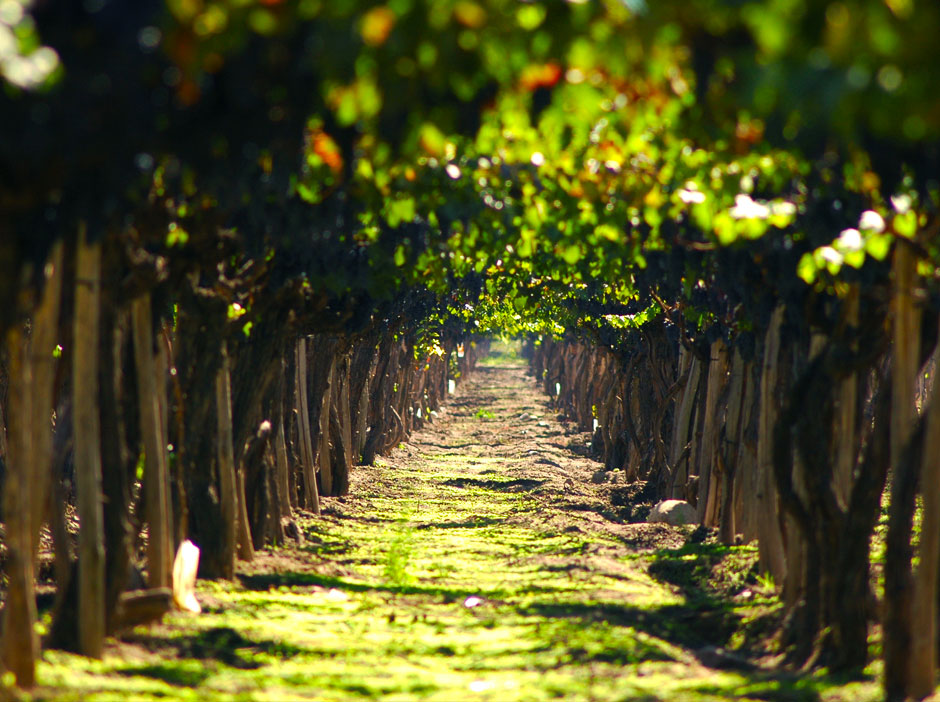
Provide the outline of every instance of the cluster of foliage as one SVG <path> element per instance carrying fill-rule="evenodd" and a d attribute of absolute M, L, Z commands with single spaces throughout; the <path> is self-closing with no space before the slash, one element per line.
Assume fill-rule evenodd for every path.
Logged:
<path fill-rule="evenodd" d="M 318 294 L 369 308 L 412 287 L 428 288 L 457 316 L 486 328 L 559 332 L 575 326 L 632 328 L 680 303 L 703 330 L 718 321 L 725 328 L 766 315 L 765 292 L 788 293 L 798 278 L 838 295 L 837 279 L 854 280 L 887 256 L 894 235 L 912 238 L 937 208 L 936 141 L 940 128 L 932 33 L 940 21 L 937 10 L 911 2 L 659 3 L 609 1 L 593 3 L 415 2 L 366 3 L 183 1 L 129 8 L 106 2 L 85 4 L 84 12 L 47 2 L 30 17 L 19 0 L 3 3 L 16 44 L 10 59 L 56 66 L 26 82 L 6 76 L 4 161 L 12 166 L 6 189 L 21 249 L 43 251 L 43 244 L 84 218 L 103 228 L 135 229 L 142 245 L 173 260 L 198 258 L 220 230 L 236 232 L 243 253 L 268 267 L 275 282 L 300 281 Z"/>

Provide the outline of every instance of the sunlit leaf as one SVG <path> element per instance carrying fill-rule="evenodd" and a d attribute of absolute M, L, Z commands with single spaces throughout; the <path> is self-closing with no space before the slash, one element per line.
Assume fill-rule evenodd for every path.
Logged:
<path fill-rule="evenodd" d="M 396 22 L 396 15 L 391 9 L 385 6 L 377 6 L 363 16 L 360 27 L 360 33 L 365 44 L 372 47 L 378 47 L 386 42 Z"/>

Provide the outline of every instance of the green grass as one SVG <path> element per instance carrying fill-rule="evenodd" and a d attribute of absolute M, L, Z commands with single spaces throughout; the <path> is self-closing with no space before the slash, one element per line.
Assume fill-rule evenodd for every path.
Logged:
<path fill-rule="evenodd" d="M 112 655 L 100 662 L 48 651 L 39 669 L 43 690 L 35 698 L 62 700 L 413 700 L 695 700 L 875 700 L 877 691 L 871 682 L 843 686 L 823 678 L 794 678 L 702 668 L 690 653 L 689 644 L 706 642 L 710 628 L 721 632 L 725 644 L 733 633 L 736 613 L 696 589 L 709 562 L 729 557 L 736 549 L 699 546 L 628 560 L 621 571 L 584 573 L 572 567 L 574 557 L 596 544 L 587 538 L 514 525 L 510 517 L 537 509 L 524 495 L 475 486 L 449 487 L 443 483 L 468 477 L 459 471 L 439 473 L 435 489 L 460 494 L 460 501 L 433 501 L 420 494 L 423 476 L 396 476 L 417 487 L 410 499 L 371 498 L 372 512 L 347 519 L 329 517 L 306 523 L 307 553 L 314 564 L 338 567 L 343 573 L 295 572 L 255 574 L 236 583 L 200 582 L 200 593 L 208 612 L 198 616 L 173 615 L 164 626 L 131 634 L 131 661 Z"/>
<path fill-rule="evenodd" d="M 455 449 L 415 457 L 412 464 L 384 465 L 372 470 L 367 487 L 343 503 L 325 500 L 326 514 L 302 521 L 306 544 L 294 550 L 297 566 L 243 574 L 234 582 L 199 582 L 198 594 L 206 610 L 200 615 L 173 614 L 163 625 L 135 630 L 99 662 L 51 650 L 43 654 L 35 700 L 118 702 L 167 700 L 356 702 L 360 700 L 538 702 L 546 700 L 628 702 L 743 700 L 865 702 L 881 697 L 874 676 L 855 682 L 761 671 L 707 668 L 696 659 L 696 650 L 705 645 L 747 650 L 759 636 L 762 617 L 776 605 L 752 575 L 750 548 L 699 544 L 638 555 L 605 533 L 549 527 L 544 520 L 553 507 L 530 494 L 539 481 L 505 473 L 522 465 L 522 459 L 496 458 Z M 757 596 L 743 603 L 730 596 L 746 586 Z M 479 425 L 472 413 L 463 421 Z"/>
<path fill-rule="evenodd" d="M 497 367 L 509 365 L 520 365 L 526 363 L 521 356 L 521 349 L 522 343 L 518 340 L 507 340 L 496 339 L 491 342 L 489 355 L 477 361 L 479 365 L 485 367 Z"/>

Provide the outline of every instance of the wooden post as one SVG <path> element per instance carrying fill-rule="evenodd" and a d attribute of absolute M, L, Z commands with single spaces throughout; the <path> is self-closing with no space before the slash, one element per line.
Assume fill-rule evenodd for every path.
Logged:
<path fill-rule="evenodd" d="M 797 521 L 792 514 L 787 513 L 783 515 L 785 554 L 787 570 L 782 589 L 781 598 L 787 611 L 796 605 L 804 595 L 807 569 L 807 541 Z M 803 458 L 798 451 L 794 451 L 791 470 L 792 488 L 802 504 L 809 504 L 809 490 L 807 486 L 806 469 Z M 815 331 L 811 336 L 806 363 L 811 363 L 825 350 L 826 336 Z M 829 447 L 821 447 L 822 451 Z"/>
<path fill-rule="evenodd" d="M 710 362 L 708 371 L 702 444 L 700 456 L 699 480 L 699 498 L 697 504 L 698 522 L 706 526 L 715 526 L 713 519 L 716 509 L 717 495 L 720 483 L 716 462 L 719 424 L 719 398 L 725 379 L 727 368 L 727 348 L 720 339 L 712 343 L 710 351 Z"/>
<path fill-rule="evenodd" d="M 332 476 L 330 430 L 330 410 L 332 397 L 336 383 L 336 355 L 331 353 L 329 370 L 327 375 L 326 386 L 320 399 L 321 405 L 319 416 L 318 461 L 322 493 L 327 496 L 332 494 Z"/>
<path fill-rule="evenodd" d="M 936 590 L 937 535 L 929 533 L 927 529 L 937 530 L 936 509 L 927 511 L 927 505 L 935 506 L 937 497 L 929 488 L 936 489 L 935 468 L 929 465 L 937 460 L 936 446 L 934 442 L 934 453 L 925 453 L 922 459 L 921 476 L 932 482 L 922 483 L 921 488 L 925 501 L 924 520 L 920 555 L 928 560 L 919 567 L 917 580 L 902 579 L 891 587 L 886 582 L 885 628 L 894 633 L 885 645 L 885 684 L 889 695 L 906 687 L 905 694 L 913 696 L 915 678 L 919 688 L 925 691 L 923 696 L 932 692 L 934 685 Z M 913 298 L 916 275 L 916 260 L 914 252 L 904 241 L 898 241 L 895 247 L 893 264 L 894 290 L 892 301 L 893 324 L 891 438 L 891 460 L 892 472 L 891 499 L 893 504 L 902 492 L 900 485 L 904 479 L 901 467 L 904 448 L 910 439 L 916 416 L 915 390 L 919 353 L 919 317 Z M 928 432 L 925 441 L 927 448 L 937 439 Z M 909 629 L 911 641 L 903 641 L 902 629 Z M 932 406 L 927 421 L 935 423 L 934 411 Z M 928 585 L 932 588 L 929 593 L 921 590 Z M 931 616 L 931 622 L 921 621 L 927 616 Z"/>
<path fill-rule="evenodd" d="M 358 410 L 356 416 L 356 424 L 353 441 L 354 458 L 353 465 L 357 465 L 361 463 L 362 459 L 362 453 L 367 435 L 369 423 L 369 413 L 370 395 L 376 364 L 374 359 L 369 369 L 368 374 L 358 401 Z"/>
<path fill-rule="evenodd" d="M 935 382 L 929 404 L 923 454 L 920 471 L 920 486 L 923 502 L 923 516 L 918 551 L 920 559 L 915 574 L 914 587 L 911 667 L 909 692 L 914 699 L 921 699 L 932 694 L 935 690 L 937 651 L 937 599 L 938 567 L 940 563 L 940 391 Z"/>
<path fill-rule="evenodd" d="M 155 391 L 157 406 L 157 414 L 160 425 L 160 447 L 163 452 L 164 464 L 167 468 L 165 472 L 165 480 L 166 512 L 170 519 L 169 542 L 169 554 L 174 554 L 177 550 L 177 544 L 181 544 L 186 538 L 188 530 L 185 491 L 181 471 L 177 471 L 175 482 L 178 510 L 174 513 L 173 502 L 173 492 L 174 478 L 169 471 L 169 405 L 167 395 L 167 385 L 170 378 L 176 374 L 175 368 L 171 370 L 172 346 L 168 326 L 164 323 L 156 341 L 157 349 L 155 360 Z"/>
<path fill-rule="evenodd" d="M 4 418 L 3 402 L 0 400 L 0 460 L 8 461 L 8 447 L 7 438 L 8 426 Z"/>
<path fill-rule="evenodd" d="M 82 654 L 99 659 L 103 653 L 105 630 L 105 562 L 104 553 L 98 371 L 101 268 L 101 242 L 89 243 L 86 224 L 82 223 L 79 230 L 77 253 L 75 307 L 73 323 L 73 371 L 72 375 L 74 454 L 78 514 L 80 519 L 78 572 L 80 609 L 78 613 L 79 647 Z"/>
<path fill-rule="evenodd" d="M 759 561 L 762 572 L 769 572 L 779 587 L 785 582 L 786 564 L 780 527 L 778 499 L 774 477 L 772 452 L 774 428 L 777 416 L 777 387 L 781 329 L 784 308 L 780 305 L 774 310 L 765 338 L 761 377 L 758 445 L 757 524 L 759 547 Z"/>
<path fill-rule="evenodd" d="M 164 440 L 160 409 L 156 386 L 157 377 L 154 359 L 151 302 L 150 295 L 146 294 L 132 301 L 131 307 L 140 428 L 146 458 L 143 482 L 145 500 L 144 515 L 149 527 L 147 554 L 149 583 L 152 588 L 170 586 L 172 577 L 172 563 L 170 517 L 168 512 L 166 444 Z"/>
<path fill-rule="evenodd" d="M 277 397 L 277 430 L 275 441 L 276 477 L 278 496 L 278 518 L 292 518 L 292 503 L 295 498 L 291 495 L 285 431 L 285 426 L 287 419 L 285 415 L 286 373 L 286 360 L 282 358 L 280 370 L 279 389 Z"/>
<path fill-rule="evenodd" d="M 31 541 L 31 494 L 34 481 L 30 475 L 34 463 L 31 418 L 32 387 L 33 383 L 28 344 L 23 328 L 18 325 L 9 332 L 6 339 L 9 363 L 9 396 L 10 415 L 7 475 L 3 494 L 7 552 L 5 568 L 7 579 L 7 595 L 3 615 L 3 630 L 2 653 L 3 665 L 14 674 L 18 686 L 25 689 L 35 685 L 35 663 L 40 647 L 34 628 L 37 618 L 32 561 L 33 547 Z"/>
<path fill-rule="evenodd" d="M 64 247 L 59 241 L 54 246 L 44 272 L 45 282 L 40 303 L 33 315 L 31 337 L 29 341 L 19 326 L 10 332 L 7 341 L 9 364 L 9 403 L 11 408 L 10 443 L 1 447 L 7 462 L 7 478 L 4 490 L 4 510 L 7 534 L 7 602 L 4 610 L 2 658 L 4 665 L 14 674 L 18 687 L 29 688 L 35 684 L 35 661 L 39 651 L 39 642 L 34 629 L 37 617 L 34 582 L 34 564 L 39 544 L 39 532 L 47 511 L 52 473 L 52 413 L 55 365 L 53 353 L 57 335 L 62 282 Z M 0 416 L 0 435 L 4 428 Z"/>
<path fill-rule="evenodd" d="M 56 363 L 53 353 L 57 341 L 64 261 L 64 244 L 60 240 L 54 246 L 45 270 L 45 282 L 40 304 L 33 317 L 30 345 L 30 362 L 33 386 L 31 407 L 32 423 L 31 431 L 33 471 L 31 505 L 32 518 L 30 534 L 33 560 L 38 552 L 40 529 L 47 514 L 52 480 L 53 445 L 52 424 L 53 400 Z"/>
<path fill-rule="evenodd" d="M 221 504 L 221 511 L 223 531 L 222 538 L 222 551 L 223 577 L 232 578 L 234 573 L 237 539 L 238 504 L 236 495 L 237 487 L 234 453 L 234 443 L 231 410 L 231 394 L 227 350 L 224 343 L 221 350 L 222 363 L 217 375 L 215 386 L 217 425 L 217 462 L 220 476 Z"/>
<path fill-rule="evenodd" d="M 734 490 L 737 474 L 737 460 L 743 425 L 742 417 L 744 409 L 745 391 L 747 379 L 747 368 L 738 350 L 733 356 L 727 405 L 728 409 L 724 441 L 718 446 L 715 454 L 721 468 L 720 502 L 716 497 L 714 507 L 715 513 L 712 519 L 719 523 L 719 538 L 722 543 L 732 545 L 736 534 L 736 528 L 733 504 Z M 706 519 L 710 513 L 706 510 Z"/>
<path fill-rule="evenodd" d="M 686 376 L 685 384 L 679 391 L 676 398 L 671 445 L 668 459 L 674 471 L 676 461 L 684 445 L 682 441 L 684 435 L 682 428 L 682 409 L 689 390 L 691 377 L 691 365 L 694 357 L 691 351 L 680 343 L 677 370 L 677 381 Z"/>
<path fill-rule="evenodd" d="M 686 499 L 686 485 L 690 473 L 688 457 L 682 458 L 686 446 L 692 437 L 693 429 L 693 414 L 695 406 L 695 400 L 700 382 L 702 363 L 690 352 L 686 352 L 689 357 L 688 378 L 682 392 L 682 399 L 678 406 L 675 432 L 673 438 L 670 460 L 673 471 L 672 498 Z"/>
<path fill-rule="evenodd" d="M 836 458 L 832 482 L 833 490 L 840 507 L 844 510 L 848 509 L 858 446 L 856 426 L 858 391 L 858 378 L 856 373 L 852 373 L 849 377 L 842 381 L 838 390 L 836 412 Z M 860 300 L 859 284 L 851 284 L 845 303 L 843 318 L 845 326 L 857 326 L 859 322 Z"/>
<path fill-rule="evenodd" d="M 339 404 L 339 419 L 345 455 L 345 461 L 347 468 L 354 465 L 354 453 L 352 443 L 352 433 L 350 403 L 350 389 L 351 355 L 348 351 L 344 356 L 342 362 L 343 371 L 341 376 L 342 380 L 337 400 Z"/>
<path fill-rule="evenodd" d="M 913 292 L 916 276 L 916 257 L 906 241 L 898 240 L 894 246 L 892 304 L 893 326 L 891 419 L 890 428 L 891 482 L 888 528 L 886 537 L 884 603 L 882 622 L 884 649 L 884 678 L 885 698 L 889 700 L 908 699 L 910 695 L 913 633 L 916 628 L 913 601 L 915 586 L 911 571 L 912 550 L 910 546 L 912 517 L 915 507 L 914 485 L 916 468 L 903 460 L 906 447 L 911 437 L 915 417 L 914 394 L 919 353 L 919 318 L 914 305 Z"/>
<path fill-rule="evenodd" d="M 320 514 L 319 494 L 316 483 L 314 453 L 311 431 L 308 400 L 307 365 L 306 345 L 304 337 L 300 337 L 297 342 L 296 353 L 296 380 L 295 385 L 299 427 L 298 432 L 302 457 L 304 484 L 305 505 L 307 509 L 312 509 L 316 514 Z"/>
<path fill-rule="evenodd" d="M 759 368 L 755 368 L 755 363 L 747 362 L 745 372 L 745 395 L 742 407 L 742 414 L 736 462 L 736 478 L 734 482 L 734 493 L 735 531 L 742 534 L 745 543 L 749 543 L 758 537 L 756 524 L 757 516 L 754 496 L 759 473 L 757 466 L 756 426 L 759 415 L 758 401 L 759 379 Z"/>
<path fill-rule="evenodd" d="M 287 458 L 286 442 L 284 428 L 284 420 L 281 416 L 275 440 L 275 446 L 278 492 L 278 498 L 280 503 L 279 512 L 281 517 L 293 518 L 289 480 L 289 468 Z"/>
<path fill-rule="evenodd" d="M 245 473 L 244 468 L 240 466 L 236 472 L 237 483 L 236 490 L 238 515 L 237 526 L 237 554 L 240 560 L 251 562 L 254 557 L 254 550 L 247 508 L 245 488 Z"/>
<path fill-rule="evenodd" d="M 895 248 L 893 267 L 895 288 L 892 303 L 894 344 L 892 358 L 893 372 L 891 426 L 891 464 L 894 469 L 900 464 L 901 453 L 911 434 L 916 414 L 914 396 L 919 350 L 919 320 L 912 296 L 916 272 L 916 263 L 913 251 L 903 242 L 898 242 Z"/>

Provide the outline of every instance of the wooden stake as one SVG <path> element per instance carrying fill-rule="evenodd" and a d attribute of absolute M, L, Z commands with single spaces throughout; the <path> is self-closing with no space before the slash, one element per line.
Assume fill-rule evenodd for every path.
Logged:
<path fill-rule="evenodd" d="M 344 449 L 346 466 L 350 467 L 354 465 L 354 453 L 352 443 L 352 433 L 350 403 L 350 387 L 351 355 L 347 352 L 342 361 L 343 370 L 340 391 L 337 400 L 339 404 L 339 418 Z"/>
<path fill-rule="evenodd" d="M 918 549 L 919 561 L 914 578 L 912 645 L 909 692 L 914 699 L 921 699 L 932 694 L 936 685 L 937 639 L 937 605 L 938 569 L 940 565 L 940 386 L 934 381 L 928 412 L 923 454 L 920 471 L 920 489 L 923 501 L 923 516 Z"/>
<path fill-rule="evenodd" d="M 149 581 L 151 588 L 170 587 L 172 575 L 172 561 L 170 525 L 170 517 L 168 511 L 166 445 L 164 441 L 160 407 L 156 389 L 157 376 L 154 360 L 151 302 L 150 295 L 146 294 L 132 301 L 131 306 L 134 348 L 137 383 L 140 429 L 146 457 L 143 485 L 146 502 L 144 507 L 145 519 L 149 526 L 149 535 L 147 552 Z"/>
<path fill-rule="evenodd" d="M 712 343 L 710 351 L 710 361 L 707 379 L 707 386 L 704 410 L 704 421 L 700 462 L 699 498 L 697 504 L 698 519 L 699 523 L 710 527 L 716 525 L 714 520 L 720 484 L 720 478 L 715 459 L 718 448 L 719 412 L 718 400 L 725 380 L 727 368 L 727 348 L 720 339 Z"/>
<path fill-rule="evenodd" d="M 848 509 L 858 446 L 856 424 L 858 393 L 858 373 L 852 373 L 849 377 L 842 381 L 838 390 L 836 412 L 836 458 L 832 482 L 833 490 L 840 507 L 844 510 Z M 860 289 L 857 283 L 851 285 L 848 295 L 845 301 L 844 322 L 847 326 L 857 326 L 859 322 L 860 300 Z"/>
<path fill-rule="evenodd" d="M 727 403 L 728 413 L 725 425 L 725 441 L 717 449 L 716 454 L 721 464 L 720 510 L 718 498 L 714 501 L 716 513 L 713 518 L 719 522 L 719 539 L 723 544 L 733 545 L 736 532 L 736 527 L 733 503 L 735 485 L 738 472 L 736 463 L 739 452 L 738 448 L 741 441 L 742 417 L 744 409 L 745 391 L 747 379 L 747 368 L 739 351 L 735 351 L 732 362 L 730 384 Z"/>
<path fill-rule="evenodd" d="M 234 453 L 234 443 L 231 410 L 231 394 L 227 352 L 224 342 L 221 350 L 222 363 L 217 375 L 215 384 L 217 427 L 217 461 L 220 477 L 222 528 L 222 551 L 223 577 L 232 578 L 234 573 L 237 539 L 238 503 L 236 494 L 237 488 Z"/>
<path fill-rule="evenodd" d="M 37 618 L 32 561 L 33 547 L 31 541 L 31 487 L 33 483 L 30 474 L 34 464 L 31 416 L 33 380 L 27 340 L 23 328 L 18 326 L 9 332 L 6 340 L 9 360 L 9 396 L 10 415 L 7 475 L 3 493 L 7 554 L 5 568 L 7 579 L 7 593 L 3 616 L 2 660 L 6 669 L 13 673 L 20 688 L 28 689 L 35 685 L 35 663 L 40 647 L 34 628 Z"/>
<path fill-rule="evenodd" d="M 914 615 L 913 619 L 910 693 L 914 699 L 921 699 L 933 693 L 935 688 L 937 652 L 937 598 L 938 568 L 940 564 L 940 391 L 935 382 L 929 406 L 920 478 L 920 488 L 923 500 L 923 518 L 918 549 L 920 560 L 915 574 L 913 606 Z"/>
<path fill-rule="evenodd" d="M 167 387 L 171 374 L 170 368 L 171 364 L 172 348 L 169 330 L 165 322 L 156 340 L 157 350 L 155 360 L 155 393 L 160 431 L 160 448 L 163 454 L 165 481 L 166 513 L 169 517 L 170 525 L 168 532 L 168 550 L 171 555 L 177 552 L 177 544 L 185 541 L 188 528 L 185 501 L 185 489 L 181 475 L 177 475 L 176 482 L 177 497 L 179 506 L 178 513 L 173 512 L 173 486 L 174 480 L 169 471 L 169 407 L 167 395 Z"/>
<path fill-rule="evenodd" d="M 916 273 L 916 263 L 913 250 L 900 241 L 895 248 L 893 270 L 895 287 L 892 308 L 894 318 L 892 366 L 893 370 L 891 426 L 891 465 L 896 468 L 900 463 L 901 453 L 911 434 L 916 414 L 914 390 L 918 368 L 917 363 L 919 352 L 919 316 L 914 304 L 912 295 Z"/>
<path fill-rule="evenodd" d="M 7 438 L 8 426 L 4 419 L 3 402 L 0 400 L 0 460 L 8 461 L 8 447 Z"/>
<path fill-rule="evenodd" d="M 294 498 L 290 491 L 289 469 L 285 433 L 286 416 L 284 410 L 284 397 L 286 384 L 285 371 L 286 364 L 282 358 L 281 366 L 280 389 L 278 393 L 277 412 L 277 432 L 275 438 L 276 476 L 279 506 L 278 511 L 278 518 L 292 518 L 292 502 Z"/>
<path fill-rule="evenodd" d="M 743 400 L 737 451 L 733 501 L 735 516 L 735 532 L 742 534 L 745 543 L 749 543 L 757 538 L 755 502 L 754 497 L 756 482 L 758 478 L 756 442 L 753 423 L 758 417 L 757 395 L 759 376 L 755 373 L 754 362 L 747 362 L 745 369 L 745 396 Z"/>
<path fill-rule="evenodd" d="M 670 462 L 674 471 L 673 478 L 672 498 L 687 499 L 686 486 L 690 472 L 688 458 L 682 459 L 685 448 L 691 439 L 694 432 L 693 423 L 693 414 L 695 407 L 695 401 L 701 376 L 702 363 L 689 351 L 689 375 L 682 393 L 682 397 L 677 414 L 676 428 L 673 440 Z"/>
<path fill-rule="evenodd" d="M 370 396 L 375 370 L 377 364 L 374 357 L 373 361 L 368 371 L 368 374 L 358 401 L 358 410 L 356 416 L 356 426 L 353 441 L 354 459 L 352 465 L 359 465 L 362 461 L 362 453 L 367 435 L 369 423 L 369 405 Z M 441 394 L 446 394 L 446 379 L 443 383 L 445 387 Z"/>
<path fill-rule="evenodd" d="M 79 574 L 79 649 L 85 655 L 99 659 L 103 653 L 105 630 L 105 569 L 101 480 L 101 463 L 98 368 L 101 268 L 101 242 L 89 243 L 87 235 L 87 226 L 83 221 L 79 230 L 76 269 L 76 287 L 73 332 L 73 371 L 72 375 L 74 454 L 78 514 L 80 519 L 78 568 Z"/>
<path fill-rule="evenodd" d="M 60 240 L 54 246 L 45 270 L 45 282 L 40 304 L 34 314 L 30 344 L 30 359 L 33 386 L 31 407 L 32 421 L 32 458 L 34 462 L 32 486 L 32 518 L 30 534 L 33 560 L 38 552 L 40 528 L 48 512 L 52 474 L 53 450 L 52 413 L 56 362 L 53 353 L 57 342 L 64 262 L 64 243 Z"/>
<path fill-rule="evenodd" d="M 236 490 L 238 514 L 237 529 L 237 552 L 239 559 L 248 562 L 252 561 L 254 557 L 254 550 L 247 508 L 245 486 L 245 472 L 243 467 L 238 467 L 236 474 L 237 479 Z"/>
<path fill-rule="evenodd" d="M 328 374 L 321 402 L 319 417 L 318 460 L 322 494 L 327 495 L 332 495 L 332 476 L 330 430 L 330 407 L 335 385 L 336 369 L 336 354 L 331 354 Z"/>
<path fill-rule="evenodd" d="M 686 376 L 685 385 L 679 391 L 676 398 L 671 446 L 669 456 L 670 465 L 675 469 L 675 463 L 685 444 L 681 442 L 684 435 L 682 428 L 682 411 L 686 395 L 688 394 L 691 377 L 690 370 L 693 358 L 692 352 L 680 343 L 677 370 L 677 381 Z"/>
<path fill-rule="evenodd" d="M 755 496 L 757 501 L 757 526 L 759 546 L 759 561 L 762 572 L 769 572 L 779 587 L 785 582 L 786 563 L 780 527 L 778 499 L 773 470 L 772 448 L 773 444 L 773 432 L 777 414 L 777 385 L 781 330 L 784 308 L 779 305 L 774 311 L 766 334 L 761 376 L 758 446 L 758 490 Z"/>
<path fill-rule="evenodd" d="M 296 350 L 296 398 L 299 428 L 298 433 L 300 440 L 303 467 L 305 503 L 306 509 L 312 509 L 316 514 L 320 514 L 319 494 L 316 483 L 314 453 L 311 431 L 308 402 L 307 363 L 305 338 L 301 336 L 298 340 Z"/>

